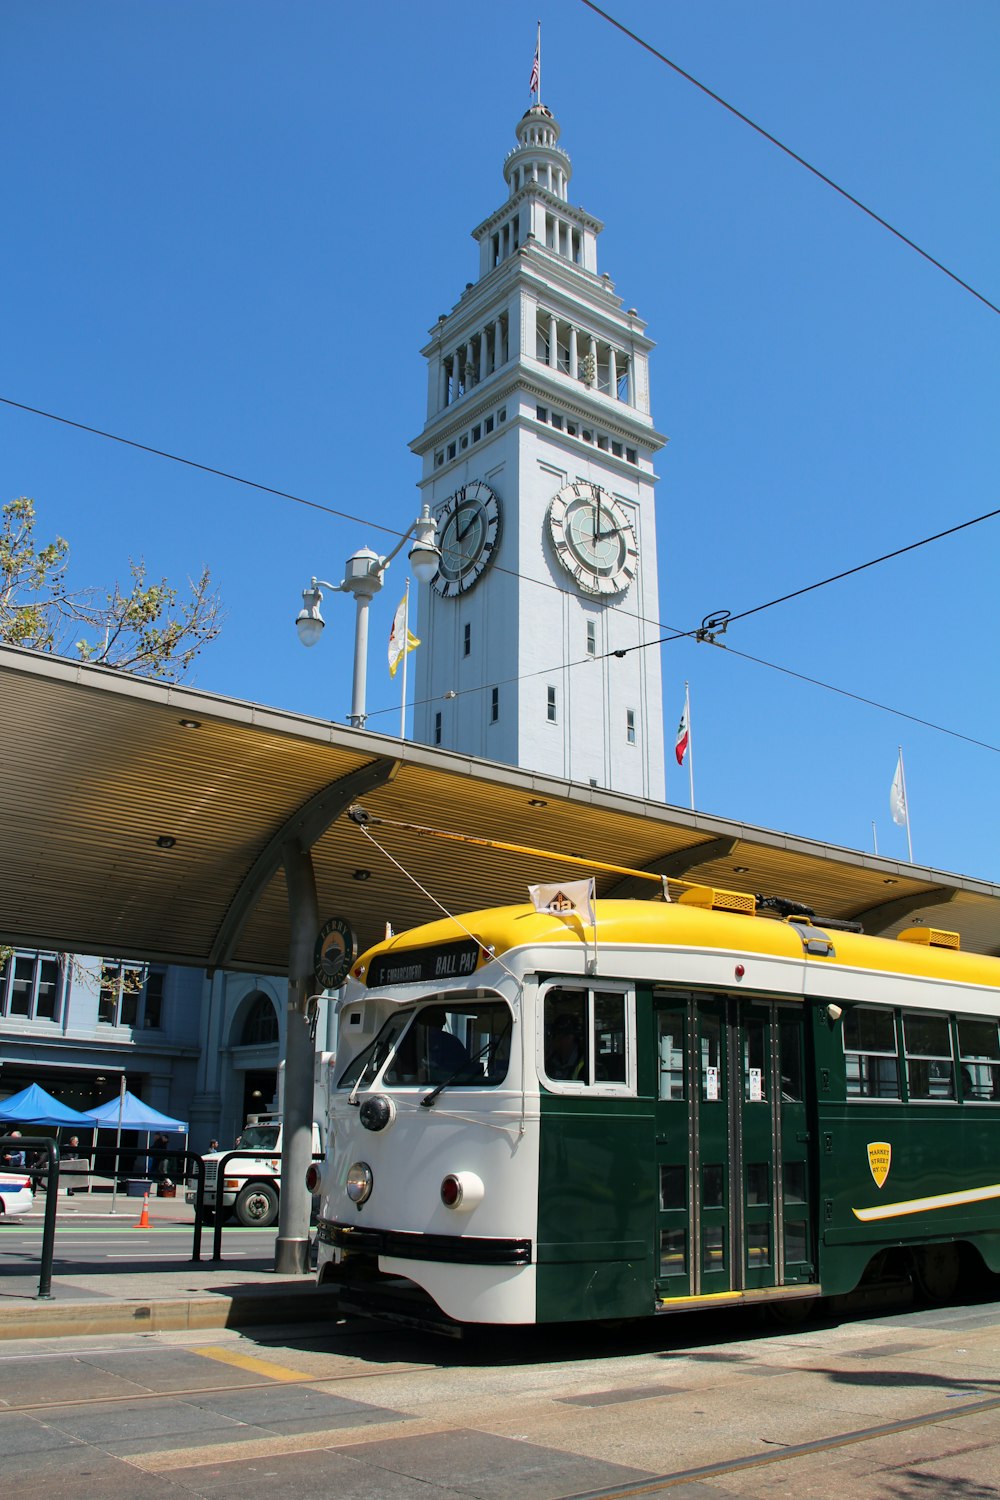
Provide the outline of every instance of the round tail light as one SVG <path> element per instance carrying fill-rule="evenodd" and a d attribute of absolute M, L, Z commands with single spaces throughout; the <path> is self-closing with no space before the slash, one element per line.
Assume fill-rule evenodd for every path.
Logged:
<path fill-rule="evenodd" d="M 476 1174 L 469 1172 L 449 1173 L 442 1181 L 440 1191 L 441 1202 L 450 1209 L 468 1211 L 476 1207 L 483 1200 L 485 1189 L 482 1179 Z"/>
<path fill-rule="evenodd" d="M 313 1162 L 307 1167 L 305 1174 L 305 1182 L 308 1192 L 313 1195 L 319 1192 L 322 1174 L 320 1164 Z"/>

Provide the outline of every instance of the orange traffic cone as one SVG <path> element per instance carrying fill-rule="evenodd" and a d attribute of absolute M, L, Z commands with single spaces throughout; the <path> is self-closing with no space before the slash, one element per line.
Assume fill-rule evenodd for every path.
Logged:
<path fill-rule="evenodd" d="M 139 1219 L 133 1227 L 140 1228 L 151 1228 L 148 1211 L 148 1203 L 149 1195 L 147 1191 L 144 1195 L 142 1211 Z"/>

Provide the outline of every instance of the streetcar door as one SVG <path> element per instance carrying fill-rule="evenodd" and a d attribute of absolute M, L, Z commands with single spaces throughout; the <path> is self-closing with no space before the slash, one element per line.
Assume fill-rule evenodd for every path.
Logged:
<path fill-rule="evenodd" d="M 758 1290 L 813 1280 L 813 1200 L 804 1090 L 803 1014 L 798 1005 L 703 994 L 654 996 L 657 1070 L 656 1128 L 658 1297 L 663 1300 Z"/>
<path fill-rule="evenodd" d="M 732 1177 L 730 1142 L 732 1134 L 730 1068 L 732 1044 L 727 997 L 703 995 L 655 996 L 657 1078 L 656 1127 L 657 1215 L 657 1296 L 663 1300 L 730 1291 L 732 1253 L 730 1198 Z"/>
<path fill-rule="evenodd" d="M 742 1094 L 735 1152 L 742 1160 L 742 1225 L 736 1225 L 736 1240 L 742 1244 L 742 1288 L 757 1289 L 807 1282 L 813 1280 L 813 1240 L 809 1142 L 804 1095 L 804 1019 L 801 1005 L 762 1002 L 740 1004 L 738 1017 L 739 1043 L 742 1056 Z"/>

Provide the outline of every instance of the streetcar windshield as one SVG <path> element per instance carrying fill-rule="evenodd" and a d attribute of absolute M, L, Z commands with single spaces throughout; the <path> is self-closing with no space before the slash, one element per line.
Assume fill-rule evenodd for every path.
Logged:
<path fill-rule="evenodd" d="M 496 1086 L 505 1079 L 509 1065 L 512 1019 L 510 1008 L 501 1001 L 470 998 L 426 1005 L 416 1013 L 409 1028 L 398 1044 L 383 1079 L 387 1086 L 453 1085 L 458 1086 Z"/>
<path fill-rule="evenodd" d="M 366 1087 L 372 1083 L 391 1052 L 412 1014 L 409 1009 L 391 1016 L 370 1044 L 352 1059 L 338 1080 L 338 1088 Z"/>

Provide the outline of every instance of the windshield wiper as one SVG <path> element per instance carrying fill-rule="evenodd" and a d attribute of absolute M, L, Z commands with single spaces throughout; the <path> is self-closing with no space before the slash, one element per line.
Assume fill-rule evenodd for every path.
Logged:
<path fill-rule="evenodd" d="M 496 1038 L 489 1040 L 475 1056 L 466 1059 L 461 1066 L 457 1069 L 447 1078 L 437 1085 L 425 1096 L 420 1101 L 422 1107 L 432 1107 L 435 1101 L 442 1091 L 455 1082 L 485 1056 L 494 1051 L 508 1034 L 511 1028 L 511 1023 L 509 1019 L 504 1029 Z"/>

